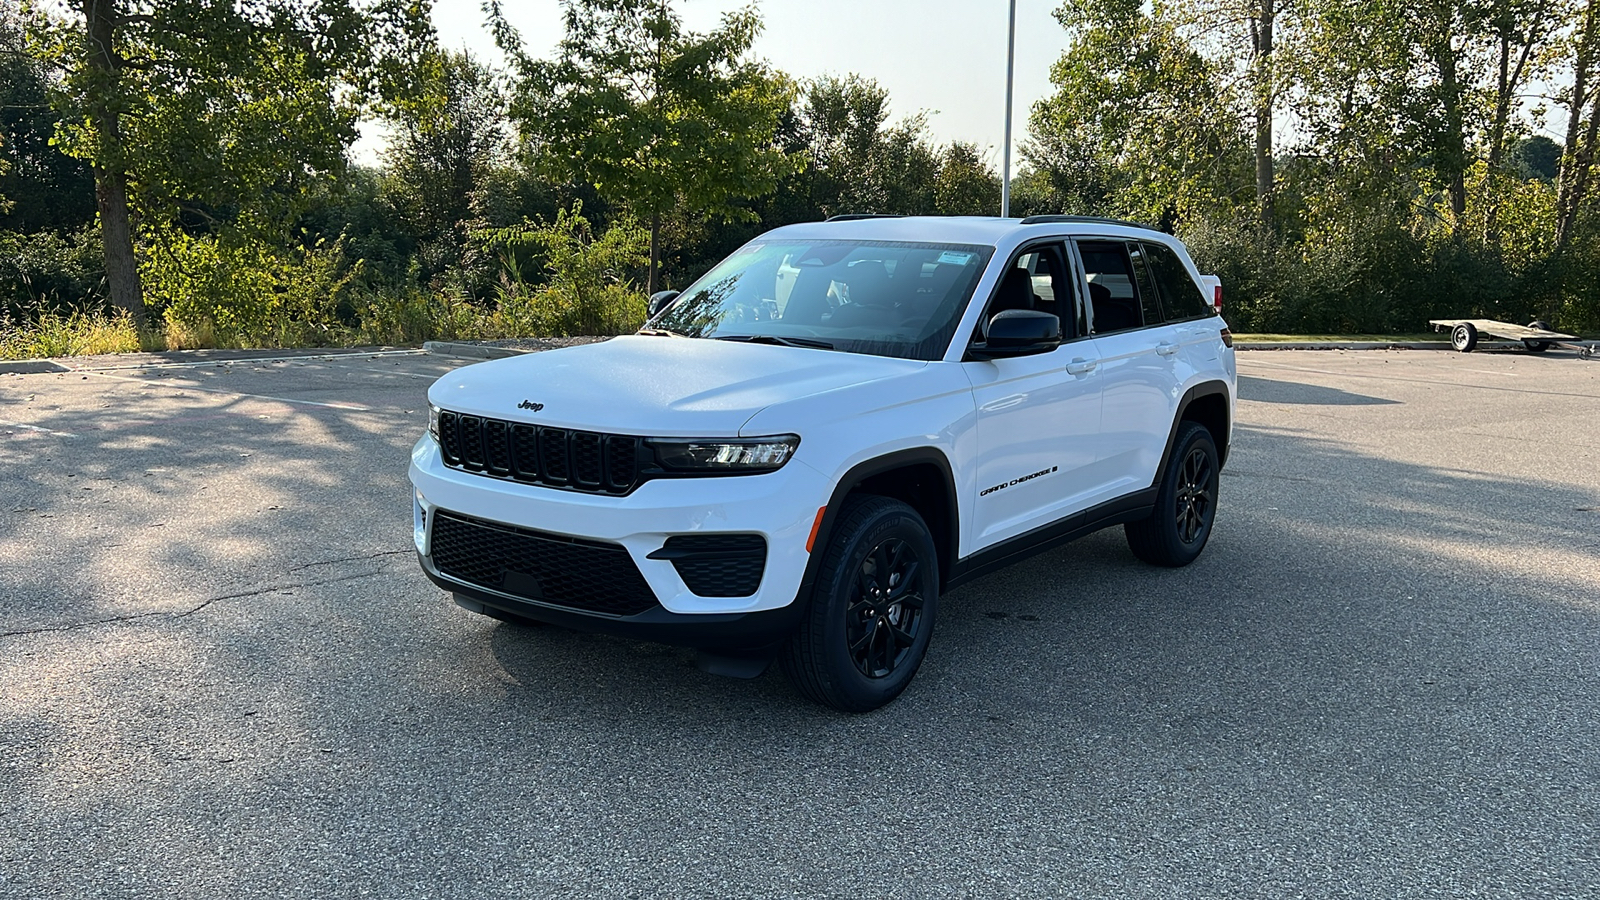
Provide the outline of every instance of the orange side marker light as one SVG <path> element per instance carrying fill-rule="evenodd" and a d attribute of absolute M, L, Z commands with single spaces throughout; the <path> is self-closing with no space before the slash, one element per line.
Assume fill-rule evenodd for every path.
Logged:
<path fill-rule="evenodd" d="M 817 535 L 827 507 L 825 506 L 818 509 L 813 525 L 808 538 L 806 546 L 808 553 L 812 552 Z"/>

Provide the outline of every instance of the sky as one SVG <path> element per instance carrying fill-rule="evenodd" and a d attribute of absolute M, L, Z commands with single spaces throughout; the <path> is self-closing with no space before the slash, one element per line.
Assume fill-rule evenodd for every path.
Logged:
<path fill-rule="evenodd" d="M 1002 161 L 1008 0 L 767 0 L 756 4 L 765 26 L 753 50 L 775 67 L 799 79 L 854 73 L 875 80 L 888 91 L 892 121 L 923 111 L 936 141 L 964 140 L 986 148 L 998 172 Z M 1051 15 L 1060 0 L 1017 0 L 1013 148 L 1021 141 L 1032 104 L 1052 92 L 1047 73 L 1064 48 L 1067 35 Z M 479 0 L 435 0 L 433 19 L 442 47 L 469 50 L 484 60 L 504 62 L 486 29 Z M 557 0 L 508 0 L 503 5 L 510 22 L 518 28 L 530 55 L 549 56 L 562 36 L 561 8 Z M 688 30 L 705 31 L 714 28 L 724 13 L 747 5 L 747 0 L 674 0 Z M 353 152 L 361 161 L 373 161 L 383 141 L 377 129 L 370 128 Z"/>

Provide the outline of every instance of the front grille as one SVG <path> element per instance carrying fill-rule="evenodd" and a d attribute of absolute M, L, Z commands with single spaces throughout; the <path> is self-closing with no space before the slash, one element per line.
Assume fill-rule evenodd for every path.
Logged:
<path fill-rule="evenodd" d="M 598 493 L 627 494 L 640 482 L 640 438 L 632 436 L 601 434 L 502 421 L 446 411 L 439 412 L 439 440 L 444 463 L 452 468 L 529 483 Z"/>
<path fill-rule="evenodd" d="M 434 512 L 430 547 L 433 564 L 442 575 L 521 598 L 570 608 L 616 616 L 634 615 L 656 606 L 657 600 L 626 549 L 619 545 L 579 539 L 470 518 L 445 511 Z"/>
<path fill-rule="evenodd" d="M 675 536 L 668 539 L 662 548 L 650 554 L 651 559 L 669 559 L 691 593 L 705 597 L 744 597 L 753 595 L 759 587 L 766 559 L 766 542 L 763 536 L 756 534 L 705 534 Z"/>

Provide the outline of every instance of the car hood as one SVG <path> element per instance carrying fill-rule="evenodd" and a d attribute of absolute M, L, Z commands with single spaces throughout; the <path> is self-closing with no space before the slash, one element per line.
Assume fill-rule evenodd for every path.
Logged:
<path fill-rule="evenodd" d="M 599 343 L 534 353 L 462 367 L 439 379 L 428 391 L 429 402 L 443 409 L 506 420 L 590 431 L 657 436 L 710 437 L 736 434 L 753 415 L 769 405 L 914 372 L 927 366 L 926 362 L 813 349 L 712 340 L 630 335 Z"/>

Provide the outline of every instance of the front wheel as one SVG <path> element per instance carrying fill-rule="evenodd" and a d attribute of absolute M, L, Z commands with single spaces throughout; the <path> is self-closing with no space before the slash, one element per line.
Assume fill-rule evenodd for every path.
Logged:
<path fill-rule="evenodd" d="M 816 702 L 847 712 L 866 712 L 890 702 L 906 688 L 924 657 L 933 629 L 939 586 L 937 553 L 926 525 L 915 510 L 903 502 L 880 496 L 858 496 L 846 500 L 823 554 L 810 599 L 808 612 L 779 661 L 800 692 Z"/>
<path fill-rule="evenodd" d="M 1196 422 L 1182 422 L 1151 515 L 1145 519 L 1125 524 L 1124 529 L 1130 548 L 1139 559 L 1151 564 L 1169 567 L 1186 566 L 1199 556 L 1209 537 L 1217 507 L 1220 465 L 1215 443 L 1208 429 Z"/>

